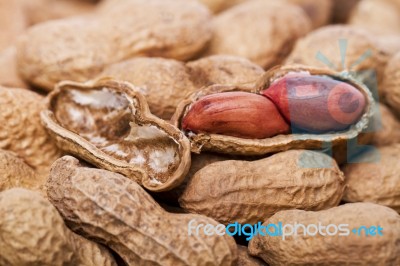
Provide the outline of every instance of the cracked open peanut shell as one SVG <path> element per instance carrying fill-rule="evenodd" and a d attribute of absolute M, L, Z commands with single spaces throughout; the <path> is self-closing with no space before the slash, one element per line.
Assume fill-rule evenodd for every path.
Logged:
<path fill-rule="evenodd" d="M 41 113 L 42 122 L 61 149 L 85 160 L 98 167 L 122 174 L 136 181 L 147 189 L 153 191 L 163 191 L 178 186 L 183 180 L 189 169 L 190 163 L 190 145 L 188 139 L 175 127 L 151 114 L 144 96 L 138 93 L 138 89 L 129 83 L 106 79 L 83 83 L 61 82 L 47 98 L 47 109 Z"/>
<path fill-rule="evenodd" d="M 360 133 L 368 127 L 369 120 L 373 113 L 374 101 L 370 92 L 367 87 L 354 79 L 349 74 L 297 65 L 282 66 L 272 69 L 259 79 L 257 85 L 252 88 L 234 85 L 213 85 L 192 94 L 180 103 L 172 119 L 172 123 L 181 129 L 190 139 L 192 152 L 199 153 L 203 150 L 230 154 L 247 155 L 262 155 L 292 149 L 322 149 L 328 147 L 335 148 L 339 146 L 346 146 L 348 141 L 356 139 Z M 329 127 L 324 127 L 321 133 L 309 126 L 314 122 L 297 124 L 302 130 L 294 130 L 293 123 L 296 126 L 296 121 L 288 121 L 282 106 L 282 98 L 267 95 L 269 91 L 282 79 L 295 76 L 307 75 L 313 78 L 324 78 L 341 84 L 332 88 L 323 84 L 314 85 L 313 81 L 308 84 L 299 86 L 295 84 L 294 88 L 302 92 L 315 92 L 320 93 L 321 102 L 321 109 L 309 113 L 312 118 L 318 119 L 323 123 L 327 122 L 322 114 L 332 115 Z M 195 123 L 198 118 L 191 112 L 202 99 L 206 99 L 202 110 L 208 112 L 214 108 L 217 121 L 210 121 L 219 129 L 225 129 L 229 122 L 235 123 L 230 129 L 219 132 L 188 130 L 189 126 L 200 127 Z M 210 100 L 209 96 L 220 95 L 223 100 L 224 92 L 231 96 L 235 93 L 242 97 L 244 93 L 253 94 L 246 103 L 244 96 L 242 101 L 237 97 L 242 105 L 240 111 L 235 110 L 236 103 L 228 106 L 223 110 L 218 110 L 218 103 L 230 105 L 220 99 L 214 100 L 217 104 L 215 109 L 213 103 L 214 99 Z M 353 101 L 347 97 L 338 97 L 337 92 L 342 93 L 343 88 L 351 87 L 361 99 L 362 110 L 357 110 L 357 115 L 349 120 L 346 111 Z M 314 95 L 300 95 L 290 102 L 295 111 L 291 113 L 291 118 L 297 118 L 300 113 L 305 116 L 303 122 L 308 119 L 306 108 L 302 108 L 302 104 L 309 104 L 310 100 L 314 102 Z M 268 125 L 261 121 L 262 117 L 266 119 L 272 119 L 268 116 L 273 116 L 271 123 L 271 136 L 256 133 L 252 135 L 250 126 L 261 125 L 268 130 Z M 330 110 L 339 110 L 334 105 L 344 103 L 342 122 L 348 123 L 347 128 L 335 122 L 341 122 Z M 262 101 L 260 96 L 271 100 L 280 109 L 278 113 L 270 108 L 258 108 Z M 244 107 L 250 106 L 262 113 L 256 115 Z M 282 121 L 282 116 L 291 127 L 290 133 Z M 242 118 L 255 120 L 252 124 L 247 121 L 238 121 Z M 227 122 L 221 119 L 227 109 Z M 324 91 L 328 89 L 336 93 L 332 93 Z M 260 99 L 255 99 L 253 105 L 251 97 Z M 213 114 L 209 114 L 210 119 L 214 118 Z M 248 137 L 241 137 L 242 133 Z M 330 130 L 337 127 L 339 130 Z M 235 132 L 228 131 L 233 128 Z M 210 128 L 208 123 L 205 128 Z M 329 104 L 332 99 L 333 105 Z M 343 96 L 349 94 L 344 92 Z"/>

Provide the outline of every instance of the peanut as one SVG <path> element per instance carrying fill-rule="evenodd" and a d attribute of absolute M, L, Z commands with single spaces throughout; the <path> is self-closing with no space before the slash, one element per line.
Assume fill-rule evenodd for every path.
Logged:
<path fill-rule="evenodd" d="M 0 149 L 0 192 L 12 188 L 17 187 L 21 187 L 41 192 L 45 195 L 47 194 L 43 191 L 46 180 L 43 176 L 38 176 L 33 169 L 24 162 L 21 158 L 17 157 L 14 153 L 6 151 Z"/>
<path fill-rule="evenodd" d="M 366 100 L 363 94 L 358 90 L 349 84 L 324 77 L 316 76 L 312 76 L 308 74 L 289 74 L 272 83 L 262 94 L 266 96 L 276 105 L 287 121 L 290 121 L 292 126 L 307 132 L 313 132 L 317 133 L 343 130 L 357 122 L 365 111 L 366 104 Z"/>
<path fill-rule="evenodd" d="M 333 4 L 331 0 L 321 0 L 317 1 L 311 0 L 280 0 L 283 2 L 285 1 L 289 3 L 294 4 L 302 8 L 304 12 L 308 15 L 312 23 L 313 28 L 317 28 L 322 26 L 330 22 L 331 13 Z M 218 13 L 234 6 L 250 0 L 198 0 L 206 5 L 209 9 L 215 13 Z"/>
<path fill-rule="evenodd" d="M 15 188 L 6 191 L 0 192 L 0 211 L 2 214 L 0 217 L 0 265 L 37 266 L 53 266 L 74 265 L 97 266 L 115 266 L 117 265 L 109 251 L 105 248 L 82 237 L 73 233 L 67 228 L 57 210 L 45 199 L 39 193 L 19 188 Z"/>
<path fill-rule="evenodd" d="M 326 226 L 333 224 L 337 227 L 341 224 L 347 225 L 348 235 L 339 235 L 343 231 L 338 231 L 333 235 L 327 235 L 326 228 L 323 232 L 324 236 L 317 232 L 314 236 L 315 228 L 310 229 L 313 235 L 304 236 L 304 230 L 300 225 L 296 236 L 286 236 L 284 241 L 281 236 L 272 237 L 256 235 L 249 243 L 249 250 L 250 254 L 261 258 L 271 266 L 278 265 L 368 265 L 400 265 L 400 216 L 394 211 L 386 207 L 370 203 L 347 204 L 327 210 L 316 212 L 296 210 L 291 210 L 279 212 L 266 221 L 263 225 L 274 224 L 301 224 L 307 227 L 311 224 Z M 369 228 L 375 225 L 375 235 L 366 236 L 365 228 Z M 384 230 L 381 230 L 382 235 L 378 235 L 378 226 Z M 330 229 L 331 234 L 334 229 Z"/>
<path fill-rule="evenodd" d="M 208 86 L 215 84 L 254 84 L 263 73 L 264 75 L 264 70 L 259 66 L 242 57 L 229 55 L 212 55 L 214 56 L 209 56 L 193 61 L 187 63 L 186 65 L 191 76 L 191 80 L 197 88 Z"/>
<path fill-rule="evenodd" d="M 384 53 L 388 54 L 389 58 L 392 58 L 400 49 L 400 35 L 385 35 L 383 36 L 379 36 L 377 39 L 377 46 L 378 44 L 380 51 L 381 49 Z"/>
<path fill-rule="evenodd" d="M 389 58 L 387 54 L 383 52 L 372 34 L 368 31 L 354 26 L 346 25 L 331 25 L 316 30 L 299 40 L 290 54 L 287 58 L 285 64 L 301 64 L 329 69 L 334 69 L 337 71 L 351 71 L 359 80 L 363 82 L 371 88 L 376 88 L 376 83 L 382 83 L 384 67 Z M 342 56 L 340 55 L 339 40 L 346 40 L 346 55 L 345 60 L 342 64 Z M 322 58 L 328 58 L 328 62 Z"/>
<path fill-rule="evenodd" d="M 82 15 L 95 11 L 95 5 L 94 1 L 88 2 L 90 1 L 74 0 L 37 0 L 33 1 L 27 0 L 16 0 L 18 1 L 22 1 L 24 8 L 25 13 L 31 25 L 43 22 L 50 20 L 65 18 L 73 16 Z"/>
<path fill-rule="evenodd" d="M 40 113 L 45 107 L 45 103 L 43 97 L 31 91 L 23 89 L 15 89 L 0 87 L 0 119 L 1 123 L 0 138 L 0 149 L 11 151 L 15 153 L 21 158 L 40 175 L 47 176 L 51 165 L 62 154 L 45 130 L 40 121 Z"/>
<path fill-rule="evenodd" d="M 95 77 L 108 65 L 138 56 L 157 56 L 185 60 L 190 58 L 200 51 L 211 37 L 211 31 L 208 10 L 200 4 L 194 1 L 180 0 L 132 0 L 116 2 L 85 16 L 62 19 L 40 24 L 31 28 L 19 39 L 17 52 L 18 56 L 18 65 L 21 75 L 32 84 L 46 90 L 52 90 L 55 84 L 63 80 L 70 80 L 83 82 Z"/>
<path fill-rule="evenodd" d="M 8 47 L 8 48 L 4 50 L 0 54 L 0 86 L 2 86 L 14 88 L 27 88 L 28 86 L 27 85 L 22 79 L 18 73 L 16 59 L 16 51 L 15 47 Z"/>
<path fill-rule="evenodd" d="M 329 0 L 321 0 L 317 1 L 311 0 L 285 0 L 291 3 L 297 5 L 302 8 L 305 13 L 307 14 L 310 19 L 312 23 L 313 29 L 318 28 L 327 24 L 330 22 L 332 6 L 333 6 L 333 1 Z"/>
<path fill-rule="evenodd" d="M 180 206 L 189 212 L 203 214 L 225 224 L 236 222 L 254 224 L 265 219 L 282 210 L 291 209 L 319 210 L 337 206 L 342 196 L 344 188 L 344 176 L 333 159 L 326 155 L 316 152 L 301 150 L 292 150 L 279 153 L 267 158 L 251 162 L 234 160 L 218 162 L 208 165 L 197 172 L 188 183 L 179 200 Z"/>
<path fill-rule="evenodd" d="M 235 157 L 219 154 L 208 153 L 194 154 L 194 152 L 191 156 L 191 163 L 189 171 L 184 180 L 179 186 L 171 190 L 159 193 L 154 194 L 154 197 L 170 204 L 177 205 L 178 203 L 178 199 L 184 191 L 188 183 L 193 177 L 197 171 L 208 165 L 212 163 L 231 159 Z"/>
<path fill-rule="evenodd" d="M 389 1 L 363 0 L 358 3 L 355 7 L 349 19 L 348 24 L 356 26 L 362 28 L 366 29 L 375 35 L 396 35 L 400 33 L 400 11 L 394 3 L 390 3 Z"/>
<path fill-rule="evenodd" d="M 292 149 L 325 149 L 327 144 L 332 148 L 336 158 L 347 156 L 345 148 L 350 141 L 354 141 L 362 132 L 368 128 L 369 122 L 373 115 L 375 103 L 371 93 L 367 86 L 361 83 L 345 73 L 338 73 L 333 71 L 298 65 L 278 66 L 266 72 L 255 82 L 255 86 L 251 85 L 223 85 L 215 84 L 188 95 L 178 106 L 174 115 L 171 120 L 173 125 L 182 129 L 191 142 L 191 151 L 199 154 L 202 150 L 233 155 L 264 155 Z M 305 111 L 294 114 L 302 117 L 297 122 L 307 122 L 308 126 L 313 127 L 312 122 L 308 122 L 310 117 L 320 119 L 320 132 L 306 131 L 297 127 L 296 123 L 286 120 L 284 112 L 273 112 L 279 115 L 276 121 L 272 121 L 272 128 L 264 124 L 264 120 L 275 118 L 268 115 L 261 118 L 259 113 L 245 101 L 241 101 L 241 105 L 248 106 L 248 112 L 241 113 L 237 107 L 237 101 L 226 101 L 226 107 L 218 103 L 213 103 L 213 106 L 223 106 L 224 113 L 216 113 L 216 117 L 224 122 L 232 114 L 239 117 L 238 121 L 248 121 L 259 124 L 256 130 L 239 124 L 229 123 L 220 123 L 219 128 L 211 124 L 215 119 L 210 116 L 200 115 L 197 119 L 195 108 L 200 109 L 200 114 L 209 114 L 218 108 L 205 109 L 198 103 L 207 102 L 207 97 L 221 99 L 223 100 L 227 93 L 239 93 L 255 99 L 260 99 L 260 94 L 268 99 L 264 94 L 268 94 L 269 87 L 271 92 L 276 92 L 276 96 L 271 93 L 273 99 L 280 108 L 285 107 L 285 97 L 281 97 L 280 93 L 285 91 L 285 86 L 276 86 L 279 80 L 299 75 L 302 77 L 307 74 L 311 81 L 315 78 L 323 83 L 310 86 L 297 86 L 297 90 L 309 93 L 315 89 L 318 96 L 327 95 L 331 97 L 315 97 L 314 103 L 318 103 L 317 107 L 325 109 L 326 117 L 316 113 L 311 113 L 318 108 L 305 101 L 300 105 L 300 101 L 295 103 Z M 281 121 L 289 123 L 290 129 L 287 133 L 263 138 L 266 133 L 271 133 L 271 129 L 276 130 L 276 123 Z M 339 85 L 333 90 L 324 84 L 335 84 Z M 273 101 L 259 100 L 271 107 Z M 371 134 L 362 141 L 370 141 Z M 225 133 L 215 134 L 222 128 Z M 300 94 L 298 99 L 307 98 Z M 321 86 L 322 92 L 316 90 Z M 250 110 L 255 119 L 249 114 Z M 333 128 L 337 130 L 325 131 Z M 323 98 L 329 98 L 328 102 Z M 305 112 L 308 108 L 311 112 Z M 331 127 L 326 128 L 326 124 Z M 356 97 L 352 98 L 353 93 Z"/>
<path fill-rule="evenodd" d="M 383 98 L 398 117 L 400 117 L 400 86 L 399 88 L 400 80 L 400 73 L 399 69 L 400 63 L 400 52 L 397 52 L 393 58 L 391 58 L 387 65 L 385 70 L 384 77 L 383 86 L 381 86 L 383 93 Z"/>
<path fill-rule="evenodd" d="M 144 96 L 138 93 L 138 88 L 133 86 L 130 83 L 105 79 L 83 83 L 65 82 L 61 83 L 47 98 L 47 109 L 42 112 L 41 118 L 44 125 L 60 149 L 73 154 L 101 168 L 121 173 L 138 182 L 149 190 L 156 191 L 163 191 L 171 189 L 181 184 L 190 166 L 190 143 L 181 131 L 165 121 L 158 118 L 151 114 Z"/>
<path fill-rule="evenodd" d="M 25 29 L 28 25 L 28 22 L 23 11 L 21 2 L 19 1 L 0 0 L 0 33 L 1 31 L 0 40 L 0 53 L 9 46 L 14 44 L 20 34 L 22 34 Z"/>
<path fill-rule="evenodd" d="M 268 100 L 256 94 L 241 92 L 234 92 L 218 93 L 202 97 L 192 105 L 182 121 L 182 128 L 187 131 L 191 131 L 195 133 L 208 133 L 219 134 L 243 138 L 264 139 L 280 134 L 290 133 L 290 128 L 285 121 L 290 121 L 291 126 L 296 129 L 295 134 L 303 131 L 313 133 L 320 133 L 344 130 L 359 121 L 366 109 L 366 98 L 360 91 L 349 84 L 324 77 L 296 73 L 287 75 L 275 81 L 265 90 L 261 92 Z"/>
<path fill-rule="evenodd" d="M 246 83 L 255 82 L 264 72 L 262 68 L 241 57 L 221 55 L 216 55 L 185 63 L 173 59 L 140 57 L 132 59 L 108 66 L 98 76 L 98 78 L 107 77 L 111 77 L 115 79 L 127 81 L 140 88 L 140 93 L 144 94 L 149 105 L 151 112 L 162 119 L 170 119 L 174 112 L 179 102 L 189 93 L 194 92 L 199 88 L 214 84 L 223 84 Z"/>
<path fill-rule="evenodd" d="M 266 98 L 256 94 L 241 92 L 226 92 L 203 97 L 192 106 L 182 121 L 182 128 L 187 131 L 192 131 L 196 133 L 206 132 L 209 133 L 226 135 L 244 138 L 250 138 L 261 139 L 266 138 L 280 134 L 288 133 L 290 128 L 271 101 Z"/>
<path fill-rule="evenodd" d="M 295 41 L 300 37 L 306 34 L 311 28 L 310 20 L 300 7 L 289 4 L 283 1 L 267 1 L 259 0 L 257 1 L 249 1 L 234 7 L 216 16 L 213 21 L 214 29 L 214 34 L 210 45 L 204 54 L 228 54 L 242 56 L 247 58 L 266 69 L 274 65 L 281 63 L 290 52 Z M 292 20 L 295 16 L 296 20 Z M 285 10 L 285 12 L 280 11 Z"/>
<path fill-rule="evenodd" d="M 346 179 L 346 188 L 344 193 L 343 200 L 347 202 L 371 202 L 390 207 L 400 213 L 400 174 L 398 169 L 398 165 L 400 150 L 400 144 L 392 144 L 392 145 L 380 148 L 376 150 L 361 154 L 359 159 L 361 159 L 366 163 L 348 164 L 343 169 Z"/>
<path fill-rule="evenodd" d="M 372 117 L 371 124 L 373 137 L 371 143 L 372 144 L 379 147 L 393 144 L 400 143 L 400 122 L 391 111 L 390 109 L 383 104 L 378 104 L 375 113 L 376 114 Z"/>
<path fill-rule="evenodd" d="M 67 156 L 57 160 L 54 164 L 47 184 L 49 198 L 73 230 L 89 238 L 93 238 L 106 245 L 119 254 L 128 265 L 233 265 L 237 258 L 235 241 L 229 236 L 207 236 L 202 233 L 196 237 L 188 235 L 188 223 L 194 218 L 195 224 L 199 223 L 216 225 L 216 221 L 200 215 L 176 214 L 167 213 L 136 183 L 118 174 L 102 170 L 84 167 L 80 165 L 78 160 L 72 157 Z"/>

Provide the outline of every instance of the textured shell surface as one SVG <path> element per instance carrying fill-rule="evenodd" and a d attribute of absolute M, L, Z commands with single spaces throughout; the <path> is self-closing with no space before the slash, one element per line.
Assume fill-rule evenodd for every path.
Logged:
<path fill-rule="evenodd" d="M 198 224 L 218 224 L 213 220 L 204 216 L 187 214 L 172 214 L 165 211 L 136 183 L 118 174 L 104 170 L 90 168 L 80 165 L 78 160 L 69 155 L 58 160 L 53 166 L 47 186 L 50 200 L 55 206 L 74 231 L 79 232 L 87 237 L 96 239 L 117 252 L 125 262 L 132 265 L 234 265 L 237 256 L 236 245 L 231 236 L 207 236 L 202 233 L 198 235 L 189 235 L 187 227 L 190 220 L 194 221 L 194 227 Z"/>
<path fill-rule="evenodd" d="M 246 223 L 255 224 L 268 218 L 279 211 L 289 209 L 319 210 L 333 207 L 338 205 L 342 197 L 344 189 L 344 176 L 332 158 L 324 154 L 305 150 L 292 150 L 276 154 L 264 159 L 253 161 L 227 160 L 213 163 L 199 170 L 189 181 L 179 200 L 180 206 L 190 212 L 203 214 L 225 224 L 238 222 L 242 224 Z"/>
<path fill-rule="evenodd" d="M 62 218 L 53 205 L 46 199 L 38 193 L 29 190 L 18 188 L 15 188 L 0 192 L 0 210 L 1 214 L 0 221 L 0 265 L 41 266 L 86 265 L 91 266 L 117 266 L 111 254 L 107 249 L 84 238 L 75 234 L 67 228 Z"/>
<path fill-rule="evenodd" d="M 96 77 L 107 65 L 138 56 L 157 56 L 182 60 L 187 60 L 199 52 L 211 37 L 210 15 L 208 10 L 197 1 L 177 0 L 132 0 L 128 1 L 119 1 L 102 6 L 98 10 L 87 15 L 45 22 L 32 27 L 18 40 L 18 65 L 21 75 L 33 85 L 51 91 L 57 83 L 64 80 L 70 80 L 83 82 Z"/>
<path fill-rule="evenodd" d="M 281 222 L 285 224 L 301 224 L 307 226 L 320 223 L 326 226 L 332 224 L 336 225 L 345 224 L 349 231 L 346 235 L 335 234 L 331 236 L 318 234 L 314 235 L 304 235 L 302 228 L 297 235 L 287 236 L 284 241 L 281 237 L 270 237 L 256 236 L 250 241 L 249 248 L 250 255 L 260 257 L 270 265 L 369 265 L 400 265 L 400 244 L 400 215 L 391 209 L 380 205 L 369 203 L 350 203 L 326 210 L 316 212 L 297 210 L 291 210 L 279 212 L 265 222 L 264 225 Z M 375 225 L 375 236 L 366 234 L 365 229 L 359 228 L 371 228 Z M 378 235 L 378 225 L 380 229 L 381 235 Z M 350 231 L 355 229 L 356 233 Z"/>
<path fill-rule="evenodd" d="M 399 159 L 400 149 L 400 144 L 391 144 L 393 145 L 377 148 L 379 149 L 361 154 L 359 160 L 365 163 L 348 164 L 342 168 L 346 178 L 346 189 L 343 198 L 344 201 L 351 202 L 371 202 L 390 207 L 400 213 L 400 174 L 397 168 Z"/>
<path fill-rule="evenodd" d="M 44 98 L 38 94 L 24 89 L 20 89 L 0 87 L 0 118 L 1 124 L 0 129 L 0 149 L 11 151 L 20 157 L 40 175 L 47 175 L 52 163 L 61 156 L 61 153 L 40 122 L 40 112 L 46 108 Z"/>

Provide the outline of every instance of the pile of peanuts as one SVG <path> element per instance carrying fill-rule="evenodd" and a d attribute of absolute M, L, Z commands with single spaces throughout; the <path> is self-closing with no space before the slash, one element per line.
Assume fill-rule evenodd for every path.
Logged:
<path fill-rule="evenodd" d="M 24 0 L 0 0 L 0 266 L 57 265 L 105 266 L 110 265 L 185 265 L 189 266 L 232 265 L 400 265 L 400 0 Z"/>

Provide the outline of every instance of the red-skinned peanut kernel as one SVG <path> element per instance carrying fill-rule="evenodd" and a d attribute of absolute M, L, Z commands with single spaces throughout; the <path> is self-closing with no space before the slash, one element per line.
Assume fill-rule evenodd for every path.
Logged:
<path fill-rule="evenodd" d="M 285 134 L 290 132 L 290 128 L 273 103 L 267 98 L 261 95 L 245 92 L 224 92 L 205 96 L 194 103 L 182 121 L 182 129 L 198 133 L 210 133 L 245 138 L 261 139 L 271 137 L 280 134 Z"/>
<path fill-rule="evenodd" d="M 277 80 L 267 89 L 261 93 L 271 100 L 277 107 L 287 121 L 290 121 L 292 127 L 298 129 L 314 133 L 319 133 L 344 130 L 359 120 L 363 113 L 366 105 L 366 100 L 364 95 L 356 88 L 344 82 L 321 76 L 314 76 L 304 73 L 293 73 Z"/>

